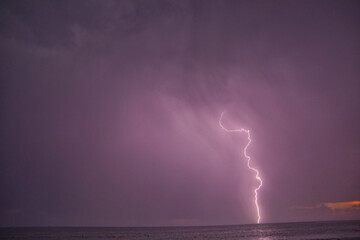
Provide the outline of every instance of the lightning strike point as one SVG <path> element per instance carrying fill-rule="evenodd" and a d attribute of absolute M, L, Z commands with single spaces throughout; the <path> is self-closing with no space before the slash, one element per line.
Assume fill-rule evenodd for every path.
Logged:
<path fill-rule="evenodd" d="M 254 202 L 256 207 L 257 213 L 257 223 L 259 224 L 261 219 L 260 210 L 260 208 L 258 204 L 258 192 L 262 186 L 262 179 L 260 178 L 260 174 L 258 170 L 255 168 L 251 167 L 250 163 L 251 159 L 249 155 L 247 153 L 247 149 L 249 146 L 252 140 L 251 139 L 250 130 L 244 129 L 245 128 L 235 129 L 228 129 L 223 126 L 222 121 L 223 116 L 225 112 L 222 112 L 219 120 L 219 124 L 222 129 L 227 132 L 232 132 L 230 133 L 237 132 L 241 133 L 243 132 L 247 134 L 248 142 L 243 151 L 244 155 L 247 160 L 247 166 L 248 168 L 256 173 L 255 177 L 259 182 L 259 183 L 258 187 L 254 189 L 254 194 L 255 194 L 254 198 Z"/>

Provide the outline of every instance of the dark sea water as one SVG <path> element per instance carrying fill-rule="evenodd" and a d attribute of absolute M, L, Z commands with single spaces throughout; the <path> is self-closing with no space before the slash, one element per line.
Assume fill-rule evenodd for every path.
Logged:
<path fill-rule="evenodd" d="M 49 227 L 35 228 L 31 227 L 27 228 L 0 228 L 0 239 L 96 239 L 134 239 L 138 240 L 151 239 L 232 239 L 266 240 L 279 239 L 307 239 L 360 239 L 360 221 L 341 221 L 337 222 L 317 222 L 295 223 L 268 224 L 250 225 L 219 226 L 197 227 L 153 227 L 143 228 L 145 227 L 133 228 L 75 227 Z"/>

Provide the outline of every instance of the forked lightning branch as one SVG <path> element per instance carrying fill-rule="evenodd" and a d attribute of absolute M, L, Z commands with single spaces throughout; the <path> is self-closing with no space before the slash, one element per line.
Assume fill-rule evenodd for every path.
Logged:
<path fill-rule="evenodd" d="M 259 205 L 258 204 L 258 192 L 260 189 L 262 185 L 262 180 L 260 177 L 259 171 L 255 168 L 251 167 L 250 163 L 251 159 L 249 155 L 247 153 L 247 149 L 249 146 L 251 142 L 251 139 L 250 130 L 244 129 L 245 128 L 235 129 L 228 129 L 222 125 L 222 120 L 224 113 L 225 112 L 222 112 L 219 120 L 219 124 L 221 128 L 227 132 L 229 132 L 233 133 L 234 132 L 243 133 L 243 132 L 247 134 L 248 142 L 243 151 L 243 153 L 245 157 L 247 160 L 247 164 L 248 168 L 256 173 L 255 177 L 259 182 L 259 183 L 258 187 L 254 189 L 254 195 L 255 193 L 254 200 L 257 212 L 257 223 L 260 223 L 261 218 Z"/>

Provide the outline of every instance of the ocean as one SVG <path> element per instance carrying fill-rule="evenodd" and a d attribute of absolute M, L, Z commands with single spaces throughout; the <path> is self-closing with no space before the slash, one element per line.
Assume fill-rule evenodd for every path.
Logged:
<path fill-rule="evenodd" d="M 360 221 L 339 221 L 335 222 L 318 222 L 286 223 L 258 224 L 246 225 L 218 226 L 184 227 L 135 227 L 131 228 L 123 227 L 35 227 L 13 228 L 0 228 L 0 239 L 40 239 L 44 240 L 49 239 L 128 239 L 140 240 L 151 239 L 170 239 L 174 240 L 193 239 L 233 239 L 262 240 L 285 239 L 307 240 L 324 239 L 330 240 L 337 239 L 360 239 Z"/>

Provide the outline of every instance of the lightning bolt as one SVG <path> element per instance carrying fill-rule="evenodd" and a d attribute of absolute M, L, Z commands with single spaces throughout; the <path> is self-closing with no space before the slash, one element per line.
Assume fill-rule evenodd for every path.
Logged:
<path fill-rule="evenodd" d="M 235 132 L 239 132 L 240 133 L 244 132 L 247 134 L 248 142 L 243 151 L 244 155 L 247 160 L 247 164 L 248 168 L 256 173 L 256 178 L 259 182 L 259 183 L 258 187 L 254 189 L 254 192 L 255 196 L 254 201 L 257 211 L 257 223 L 260 223 L 261 218 L 259 205 L 258 202 L 258 192 L 262 186 L 263 182 L 261 178 L 260 179 L 260 174 L 258 170 L 250 165 L 251 158 L 250 157 L 247 153 L 247 149 L 249 146 L 252 140 L 251 139 L 250 130 L 244 129 L 245 128 L 235 129 L 228 129 L 223 126 L 222 121 L 223 116 L 225 112 L 222 112 L 219 120 L 219 124 L 221 128 L 227 132 L 231 132 L 231 133 Z"/>

